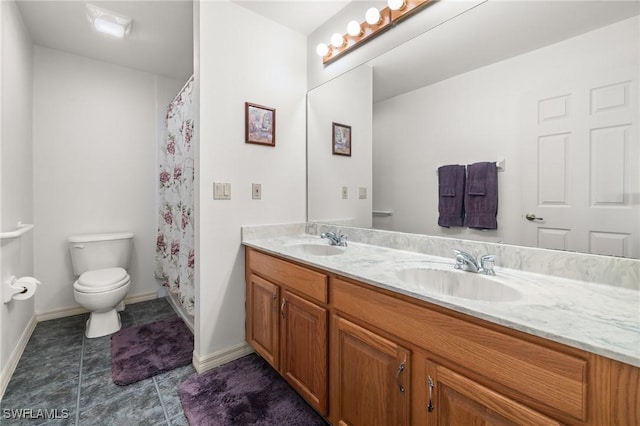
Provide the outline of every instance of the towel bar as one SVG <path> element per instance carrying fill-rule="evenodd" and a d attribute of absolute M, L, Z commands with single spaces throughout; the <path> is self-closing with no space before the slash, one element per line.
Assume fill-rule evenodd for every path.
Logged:
<path fill-rule="evenodd" d="M 376 210 L 372 211 L 372 213 L 373 216 L 391 216 L 393 215 L 393 211 L 389 210 Z"/>
<path fill-rule="evenodd" d="M 11 239 L 19 237 L 34 228 L 34 224 L 23 224 L 19 222 L 16 230 L 11 231 L 3 232 L 0 233 L 0 239 Z"/>
<path fill-rule="evenodd" d="M 506 160 L 504 159 L 500 159 L 496 161 L 496 167 L 499 172 L 501 172 L 505 171 L 505 166 Z M 438 171 L 439 167 L 436 168 L 436 173 L 438 173 Z"/>

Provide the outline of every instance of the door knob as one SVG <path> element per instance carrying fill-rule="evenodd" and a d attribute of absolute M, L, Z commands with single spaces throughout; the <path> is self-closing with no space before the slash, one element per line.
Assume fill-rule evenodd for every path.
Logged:
<path fill-rule="evenodd" d="M 527 213 L 525 216 L 525 218 L 529 221 L 533 221 L 537 220 L 539 221 L 543 221 L 544 219 L 540 217 L 536 217 L 536 215 L 532 213 Z"/>

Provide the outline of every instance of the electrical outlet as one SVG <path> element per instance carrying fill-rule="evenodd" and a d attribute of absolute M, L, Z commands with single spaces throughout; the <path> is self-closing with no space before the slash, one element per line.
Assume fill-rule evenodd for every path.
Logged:
<path fill-rule="evenodd" d="M 343 199 L 348 199 L 348 188 L 347 186 L 343 186 L 341 190 L 342 198 Z"/>
<path fill-rule="evenodd" d="M 365 187 L 359 187 L 359 199 L 366 199 L 367 197 L 367 188 Z"/>
<path fill-rule="evenodd" d="M 252 186 L 252 199 L 256 200 L 260 200 L 261 198 L 261 184 L 253 183 Z"/>

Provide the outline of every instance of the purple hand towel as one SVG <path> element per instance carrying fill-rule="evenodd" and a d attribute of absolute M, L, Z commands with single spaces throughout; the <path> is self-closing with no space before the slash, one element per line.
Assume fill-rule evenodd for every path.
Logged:
<path fill-rule="evenodd" d="M 471 228 L 484 229 L 497 229 L 498 189 L 497 168 L 495 162 L 479 162 L 467 166 L 467 175 L 468 186 L 465 192 L 464 201 L 465 214 L 464 221 L 464 226 Z"/>
<path fill-rule="evenodd" d="M 439 199 L 438 208 L 439 212 L 438 225 L 444 227 L 459 226 L 463 226 L 463 212 L 465 177 L 465 167 L 461 165 L 446 165 L 438 168 L 439 186 Z"/>

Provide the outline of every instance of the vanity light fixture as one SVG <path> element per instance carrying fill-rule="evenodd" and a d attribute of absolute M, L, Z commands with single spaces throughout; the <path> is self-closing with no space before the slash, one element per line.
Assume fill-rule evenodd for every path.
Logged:
<path fill-rule="evenodd" d="M 387 4 L 390 10 L 394 11 L 401 10 L 406 7 L 407 4 L 405 0 L 387 0 Z"/>
<path fill-rule="evenodd" d="M 347 26 L 347 34 L 343 35 L 338 33 L 334 34 L 331 38 L 331 47 L 325 43 L 319 43 L 316 49 L 316 53 L 323 58 L 323 64 L 326 65 L 385 31 L 389 29 L 397 23 L 413 14 L 431 2 L 433 0 L 387 0 L 388 7 L 380 10 L 374 7 L 368 9 L 365 14 L 365 21 L 361 23 L 355 20 L 350 21 Z"/>
<path fill-rule="evenodd" d="M 380 24 L 382 17 L 380 12 L 377 8 L 373 7 L 367 10 L 365 16 L 365 21 L 371 26 Z"/>
<path fill-rule="evenodd" d="M 331 44 L 334 48 L 338 48 L 342 47 L 345 43 L 345 39 L 343 35 L 339 33 L 334 33 L 331 38 Z"/>
<path fill-rule="evenodd" d="M 330 51 L 330 50 L 329 46 L 325 43 L 319 43 L 316 48 L 316 52 L 318 55 L 323 57 L 328 55 Z"/>
<path fill-rule="evenodd" d="M 87 3 L 87 16 L 91 24 L 96 31 L 118 38 L 123 38 L 131 33 L 132 19 L 128 17 L 111 12 L 91 4 Z"/>
<path fill-rule="evenodd" d="M 347 28 L 347 32 L 350 36 L 355 37 L 359 36 L 361 35 L 363 31 L 361 26 L 359 22 L 355 20 L 353 20 L 348 23 Z"/>

